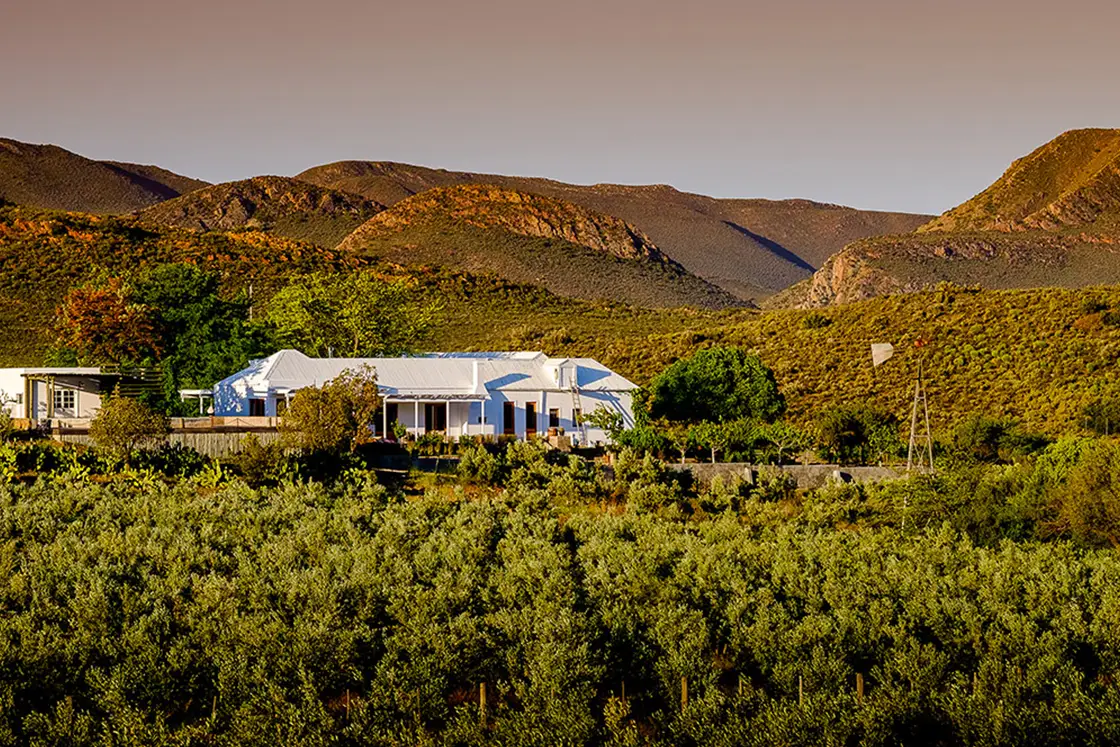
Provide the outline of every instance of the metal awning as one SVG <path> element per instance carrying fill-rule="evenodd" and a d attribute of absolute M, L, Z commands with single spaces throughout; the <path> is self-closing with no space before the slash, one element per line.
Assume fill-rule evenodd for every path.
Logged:
<path fill-rule="evenodd" d="M 381 393 L 382 399 L 386 402 L 451 402 L 455 401 L 482 402 L 488 400 L 488 396 L 477 394 L 453 393 L 428 393 L 419 392 L 415 393 Z"/>

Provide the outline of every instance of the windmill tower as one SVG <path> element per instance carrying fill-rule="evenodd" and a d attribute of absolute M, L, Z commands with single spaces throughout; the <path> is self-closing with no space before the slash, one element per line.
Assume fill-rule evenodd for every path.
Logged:
<path fill-rule="evenodd" d="M 932 472 L 934 468 L 933 455 L 933 446 L 930 423 L 927 391 L 923 356 L 919 356 L 915 375 L 907 458 L 907 471 L 911 472 L 915 470 Z M 876 368 L 884 363 L 894 355 L 895 347 L 889 343 L 876 343 L 871 345 L 873 366 Z M 913 345 L 918 351 L 929 343 L 924 339 L 919 337 Z"/>
<path fill-rule="evenodd" d="M 915 381 L 907 462 L 907 471 L 917 470 L 932 472 L 934 468 L 933 461 L 933 451 L 926 386 L 923 368 L 923 359 L 919 357 Z M 916 347 L 922 347 L 925 343 L 920 339 L 915 343 Z M 919 413 L 923 420 L 923 428 L 919 429 Z"/>

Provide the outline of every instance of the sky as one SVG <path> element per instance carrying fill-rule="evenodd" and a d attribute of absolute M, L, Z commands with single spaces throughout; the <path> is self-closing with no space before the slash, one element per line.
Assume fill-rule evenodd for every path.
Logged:
<path fill-rule="evenodd" d="M 175 3 L 146 0 L 4 0 L 0 5 L 0 136 L 36 143 L 50 142 L 93 158 L 149 163 L 217 183 L 262 174 L 293 175 L 314 165 L 345 159 L 389 160 L 450 169 L 546 177 L 578 183 L 664 184 L 717 197 L 801 197 L 871 209 L 939 213 L 978 193 L 1018 158 L 1067 129 L 1120 126 L 1119 3 L 1114 0 L 689 0 L 393 0 L 191 0 Z"/>

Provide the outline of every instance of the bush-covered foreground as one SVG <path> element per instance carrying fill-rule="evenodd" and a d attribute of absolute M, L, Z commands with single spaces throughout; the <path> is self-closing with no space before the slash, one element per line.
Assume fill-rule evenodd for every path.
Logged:
<path fill-rule="evenodd" d="M 622 506 L 559 512 L 540 489 L 450 491 L 405 502 L 374 482 L 353 480 L 331 487 L 286 484 L 258 491 L 237 482 L 215 487 L 198 481 L 95 484 L 62 480 L 0 489 L 0 744 L 525 744 L 1117 744 L 1120 737 L 1120 561 L 1111 550 L 1080 550 L 1063 542 L 998 543 L 984 548 L 947 528 L 839 530 L 792 524 L 753 528 L 733 513 L 689 522 Z M 486 728 L 480 725 L 479 684 L 487 683 Z"/>

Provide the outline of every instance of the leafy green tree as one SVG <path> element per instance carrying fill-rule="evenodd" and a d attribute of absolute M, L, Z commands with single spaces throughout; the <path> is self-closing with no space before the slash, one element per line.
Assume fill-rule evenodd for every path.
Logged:
<path fill-rule="evenodd" d="M 723 423 L 703 422 L 691 427 L 691 442 L 709 450 L 711 462 L 716 463 L 719 452 L 734 458 L 753 460 L 755 448 L 760 436 L 760 430 L 755 421 L 746 418 Z"/>
<path fill-rule="evenodd" d="M 273 345 L 262 327 L 248 323 L 248 301 L 242 296 L 226 299 L 221 293 L 217 276 L 190 264 L 162 264 L 127 278 L 113 277 L 104 282 L 71 289 L 57 310 L 56 325 L 59 347 L 50 354 L 54 365 L 122 363 L 159 366 L 163 376 L 163 392 L 153 403 L 163 410 L 183 410 L 177 393 L 181 387 L 206 387 L 246 366 L 250 358 L 266 354 Z"/>
<path fill-rule="evenodd" d="M 1070 470 L 1065 485 L 1057 492 L 1056 516 L 1051 529 L 1070 536 L 1081 543 L 1092 546 L 1120 546 L 1120 446 L 1111 441 L 1099 440 L 1084 451 L 1076 465 Z"/>
<path fill-rule="evenodd" d="M 1046 446 L 1047 440 L 1042 436 L 1024 431 L 1018 421 L 1008 417 L 998 418 L 980 414 L 974 414 L 957 423 L 952 432 L 951 441 L 952 454 L 955 458 L 969 462 L 988 462 L 1011 461 L 1015 456 L 1040 450 Z"/>
<path fill-rule="evenodd" d="M 697 444 L 709 450 L 711 463 L 716 464 L 718 453 L 723 451 L 729 443 L 730 435 L 721 423 L 706 421 L 691 427 L 691 439 Z"/>
<path fill-rule="evenodd" d="M 355 371 L 345 371 L 336 378 L 319 387 L 308 387 L 297 392 L 280 422 L 280 428 L 285 445 L 311 452 L 319 452 L 336 454 L 349 451 L 373 440 L 373 428 L 381 403 L 376 382 L 376 372 L 367 365 Z"/>
<path fill-rule="evenodd" d="M 622 413 L 616 410 L 603 407 L 599 407 L 589 412 L 582 413 L 580 417 L 580 423 L 605 431 L 612 440 L 616 440 L 625 431 L 624 419 Z"/>
<path fill-rule="evenodd" d="M 332 353 L 357 357 L 404 354 L 411 351 L 429 330 L 441 306 L 437 301 L 423 300 L 405 280 L 388 278 L 370 272 L 355 272 L 346 275 L 310 274 L 293 280 L 273 297 L 269 304 L 267 318 L 281 343 L 299 349 L 310 356 L 326 356 Z"/>
<path fill-rule="evenodd" d="M 166 264 L 156 266 L 138 277 L 133 285 L 132 298 L 150 311 L 155 328 L 163 342 L 163 349 L 158 358 L 163 370 L 167 399 L 177 399 L 177 390 L 186 387 L 206 387 L 245 367 L 250 359 L 269 352 L 270 342 L 261 329 L 248 322 L 249 302 L 243 294 L 230 298 L 223 298 L 217 276 L 190 264 Z"/>
<path fill-rule="evenodd" d="M 114 394 L 103 400 L 100 408 L 90 424 L 89 431 L 90 437 L 97 447 L 127 462 L 132 454 L 137 450 L 154 448 L 165 442 L 170 431 L 169 419 L 139 400 Z"/>
<path fill-rule="evenodd" d="M 672 447 L 680 456 L 680 464 L 684 465 L 688 450 L 695 446 L 696 436 L 693 427 L 688 424 L 661 419 L 654 422 L 653 426 L 661 432 Z"/>
<path fill-rule="evenodd" d="M 902 444 L 898 434 L 899 422 L 897 418 L 884 410 L 863 405 L 842 405 L 823 410 L 818 416 L 816 426 L 816 438 L 818 447 L 825 458 L 842 464 L 867 463 L 873 458 L 881 459 L 897 453 Z"/>
<path fill-rule="evenodd" d="M 759 436 L 761 440 L 769 444 L 773 450 L 775 459 L 778 464 L 782 464 L 786 457 L 810 447 L 811 439 L 807 433 L 784 420 L 764 425 L 760 430 Z"/>
<path fill-rule="evenodd" d="M 785 404 L 773 374 L 756 355 L 739 348 L 715 347 L 700 351 L 671 365 L 654 378 L 650 388 L 650 408 L 652 417 L 687 422 L 725 422 L 748 419 L 771 422 L 784 412 Z"/>

